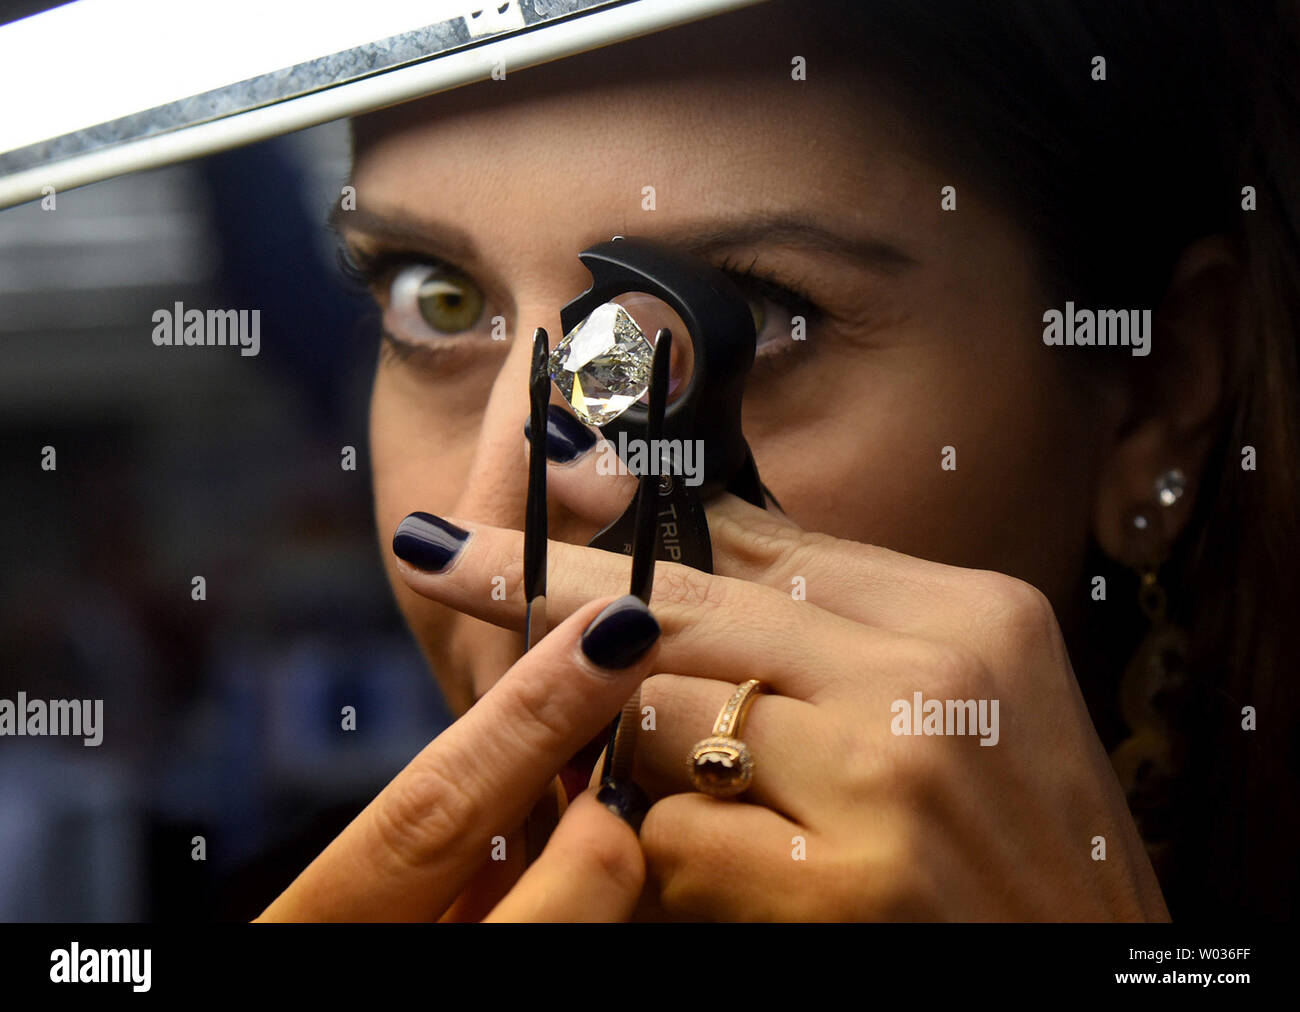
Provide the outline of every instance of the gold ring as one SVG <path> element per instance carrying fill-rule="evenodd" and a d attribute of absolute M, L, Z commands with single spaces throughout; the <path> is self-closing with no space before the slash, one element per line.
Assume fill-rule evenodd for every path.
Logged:
<path fill-rule="evenodd" d="M 732 797 L 743 793 L 751 784 L 755 763 L 746 744 L 737 736 L 746 710 L 758 693 L 766 691 L 764 684 L 755 678 L 740 684 L 719 713 L 711 736 L 700 741 L 693 748 L 688 758 L 689 778 L 696 790 L 716 798 Z"/>

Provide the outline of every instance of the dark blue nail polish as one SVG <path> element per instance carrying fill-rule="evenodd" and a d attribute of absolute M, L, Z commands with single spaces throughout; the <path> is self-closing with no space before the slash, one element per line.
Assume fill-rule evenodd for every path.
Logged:
<path fill-rule="evenodd" d="M 548 407 L 547 425 L 546 456 L 553 462 L 562 464 L 571 462 L 587 452 L 595 446 L 597 438 L 575 418 L 558 405 L 553 404 Z M 531 419 L 524 424 L 525 439 L 531 439 Z"/>
<path fill-rule="evenodd" d="M 399 525 L 393 537 L 393 551 L 397 557 L 417 568 L 431 572 L 439 572 L 447 568 L 457 556 L 469 538 L 470 533 L 436 516 L 421 511 L 408 516 Z"/>
<path fill-rule="evenodd" d="M 650 806 L 649 798 L 636 782 L 610 779 L 605 781 L 596 795 L 597 801 L 628 823 L 635 831 L 639 831 Z"/>
<path fill-rule="evenodd" d="M 654 645 L 660 634 L 660 626 L 646 605 L 634 595 L 626 595 L 607 606 L 588 626 L 581 636 L 581 647 L 587 658 L 599 667 L 614 670 L 626 668 L 636 662 Z"/>

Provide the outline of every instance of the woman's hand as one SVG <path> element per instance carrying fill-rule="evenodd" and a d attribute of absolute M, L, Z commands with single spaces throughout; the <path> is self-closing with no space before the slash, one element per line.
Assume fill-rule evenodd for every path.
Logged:
<path fill-rule="evenodd" d="M 643 914 L 678 918 L 757 919 L 1135 920 L 1168 918 L 1161 892 L 1105 752 L 1093 729 L 1048 601 L 1028 584 L 993 572 L 962 570 L 802 530 L 782 516 L 723 495 L 708 506 L 716 575 L 660 562 L 651 601 L 664 631 L 654 675 L 642 684 L 642 706 L 654 708 L 655 730 L 639 734 L 635 779 L 656 799 L 639 833 L 650 876 Z M 415 592 L 478 618 L 517 629 L 525 608 L 518 584 L 501 601 L 484 592 L 493 574 L 518 572 L 522 534 L 457 519 L 476 534 L 452 571 L 438 576 L 401 564 L 401 576 Z M 741 800 L 722 801 L 692 791 L 685 761 L 693 744 L 706 736 L 735 685 L 750 678 L 763 679 L 771 692 L 755 699 L 741 732 L 757 762 L 753 783 Z M 593 549 L 552 541 L 547 609 L 554 618 L 582 608 L 591 596 L 626 584 L 628 559 Z M 904 734 L 900 700 L 911 706 L 919 693 L 924 701 L 983 700 L 988 723 L 997 715 L 996 734 Z"/>
<path fill-rule="evenodd" d="M 473 708 L 426 747 L 256 920 L 261 921 L 395 921 L 448 919 L 606 921 L 627 919 L 637 903 L 645 876 L 642 853 L 634 830 L 586 792 L 569 805 L 541 855 L 524 871 L 523 822 L 532 804 L 548 790 L 563 764 L 608 724 L 655 663 L 658 628 L 646 607 L 634 598 L 577 602 L 565 612 L 567 618 L 512 667 Z"/>

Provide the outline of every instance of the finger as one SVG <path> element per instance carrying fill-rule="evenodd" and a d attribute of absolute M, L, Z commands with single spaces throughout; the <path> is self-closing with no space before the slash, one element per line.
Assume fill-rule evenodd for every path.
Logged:
<path fill-rule="evenodd" d="M 430 920 L 441 914 L 485 860 L 509 857 L 498 852 L 567 760 L 609 723 L 655 662 L 659 626 L 642 603 L 630 596 L 611 602 L 586 603 L 515 664 L 470 711 L 424 749 L 262 915 L 270 920 Z"/>
<path fill-rule="evenodd" d="M 637 489 L 637 479 L 626 472 L 613 446 L 598 433 L 587 427 L 560 405 L 551 404 L 548 409 L 546 451 L 548 460 L 547 483 L 548 496 L 576 516 L 592 525 L 592 534 L 617 519 L 628 507 Z M 525 423 L 525 453 L 529 452 L 530 423 Z"/>
<path fill-rule="evenodd" d="M 644 881 L 644 861 L 638 837 L 629 825 L 594 799 L 595 789 L 580 794 L 569 807 L 541 856 L 531 866 L 485 920 L 491 922 L 608 922 L 628 920 L 638 901 Z"/>
<path fill-rule="evenodd" d="M 526 840 L 522 829 L 511 834 L 506 841 L 504 860 L 487 859 L 473 875 L 454 902 L 439 918 L 440 923 L 479 923 L 509 893 L 526 869 Z"/>
<path fill-rule="evenodd" d="M 820 710 L 806 702 L 764 692 L 752 699 L 738 734 L 755 762 L 752 782 L 742 797 L 746 802 L 766 806 L 797 823 L 806 825 L 828 802 L 829 777 L 810 775 L 810 771 L 831 767 L 836 759 Z M 641 687 L 642 721 L 637 734 L 633 779 L 653 798 L 697 791 L 689 776 L 691 751 L 699 741 L 711 735 L 715 719 L 735 691 L 736 685 L 711 679 L 662 673 L 646 678 Z"/>
<path fill-rule="evenodd" d="M 1003 573 L 958 567 L 920 559 L 878 547 L 802 530 L 781 512 L 760 510 L 734 496 L 721 494 L 706 505 L 714 552 L 715 571 L 733 578 L 757 582 L 865 627 L 891 631 L 899 636 L 950 644 L 991 659 L 995 670 L 1013 677 L 1015 672 L 1003 663 L 1007 646 L 1027 631 L 1049 650 L 1056 651 L 1059 634 L 1050 602 L 1032 585 Z"/>
<path fill-rule="evenodd" d="M 819 893 L 810 874 L 803 883 L 799 877 L 818 856 L 817 847 L 809 845 L 809 832 L 765 807 L 714 799 L 701 794 L 682 794 L 663 799 L 650 808 L 641 829 L 640 839 L 647 866 L 646 892 L 654 891 L 658 909 L 675 919 L 744 921 L 789 920 L 800 895 L 808 895 L 810 911 L 815 909 Z"/>
<path fill-rule="evenodd" d="M 714 573 L 764 585 L 848 619 L 911 635 L 932 635 L 943 632 L 944 619 L 954 614 L 970 614 L 969 570 L 915 558 L 882 548 L 804 530 L 776 509 L 762 510 L 731 494 L 720 494 L 705 504 L 714 556 Z"/>
<path fill-rule="evenodd" d="M 852 668 L 854 653 L 861 648 L 858 625 L 804 602 L 792 608 L 789 597 L 776 590 L 740 580 L 712 575 L 676 563 L 658 562 L 651 602 L 663 630 L 661 669 L 695 673 L 738 683 L 759 677 L 780 694 L 806 700 L 834 688 Z M 407 558 L 399 558 L 396 570 L 409 587 L 423 596 L 480 619 L 514 630 L 522 624 L 525 606 L 522 583 L 522 533 L 507 529 L 414 513 L 400 527 L 393 548 Z M 568 615 L 592 596 L 627 587 L 631 560 L 626 556 L 552 540 L 548 544 L 547 610 L 552 617 Z M 417 568 L 411 562 L 426 563 L 424 548 L 407 544 L 401 532 L 418 527 L 437 532 L 450 527 L 465 534 L 454 558 L 438 571 Z M 818 643 L 824 663 L 808 664 L 808 643 Z M 444 562 L 444 553 L 432 557 L 435 565 Z"/>

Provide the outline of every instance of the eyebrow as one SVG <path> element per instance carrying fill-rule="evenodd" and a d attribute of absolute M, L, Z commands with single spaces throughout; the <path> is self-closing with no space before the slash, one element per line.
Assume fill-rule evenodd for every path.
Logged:
<path fill-rule="evenodd" d="M 885 274 L 896 274 L 916 266 L 919 262 L 894 241 L 878 234 L 846 234 L 800 214 L 783 212 L 754 214 L 728 219 L 708 219 L 681 225 L 652 234 L 655 239 L 687 249 L 697 255 L 706 255 L 725 248 L 763 243 L 800 247 L 839 256 Z M 464 266 L 484 263 L 470 233 L 449 223 L 389 217 L 360 209 L 345 211 L 337 205 L 329 216 L 329 226 L 341 235 L 351 230 L 391 241 L 434 247 L 442 254 Z"/>
<path fill-rule="evenodd" d="M 871 233 L 861 235 L 847 234 L 797 213 L 761 213 L 728 220 L 708 220 L 684 225 L 656 235 L 660 240 L 680 245 L 698 255 L 705 255 L 727 247 L 764 243 L 801 247 L 842 257 L 887 274 L 895 274 L 915 266 L 919 263 L 895 242 L 883 236 Z"/>
<path fill-rule="evenodd" d="M 340 238 L 349 232 L 358 232 L 396 242 L 412 243 L 422 246 L 435 246 L 449 258 L 464 264 L 481 263 L 481 257 L 470 233 L 458 227 L 442 222 L 390 217 L 361 209 L 347 210 L 335 204 L 328 217 L 327 224 Z"/>

